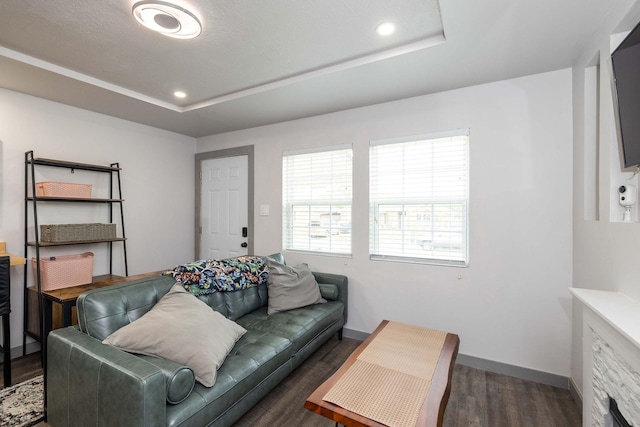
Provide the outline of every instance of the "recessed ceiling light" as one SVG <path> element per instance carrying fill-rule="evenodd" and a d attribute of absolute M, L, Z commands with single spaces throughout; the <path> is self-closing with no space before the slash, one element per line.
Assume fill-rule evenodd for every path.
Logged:
<path fill-rule="evenodd" d="M 385 22 L 383 23 L 382 23 L 376 27 L 376 32 L 381 36 L 387 36 L 395 32 L 395 24 L 392 22 Z"/>
<path fill-rule="evenodd" d="M 187 94 L 183 91 L 175 91 L 174 94 L 175 97 L 180 98 L 186 98 L 187 96 Z"/>
<path fill-rule="evenodd" d="M 201 33 L 202 29 L 201 23 L 193 13 L 182 7 L 165 1 L 145 1 L 134 3 L 132 10 L 134 16 L 138 22 L 150 29 L 170 37 L 183 39 L 187 39 L 196 37 Z"/>

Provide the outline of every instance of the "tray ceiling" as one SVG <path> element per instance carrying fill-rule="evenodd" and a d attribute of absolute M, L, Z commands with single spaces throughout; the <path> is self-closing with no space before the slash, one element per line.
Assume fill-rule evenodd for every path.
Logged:
<path fill-rule="evenodd" d="M 537 2 L 437 0 L 285 0 L 257 2 L 252 0 L 218 1 L 204 0 L 174 1 L 192 11 L 203 23 L 203 34 L 192 40 L 173 39 L 154 33 L 137 23 L 131 14 L 132 0 L 104 0 L 97 2 L 82 0 L 0 0 L 0 86 L 13 90 L 196 137 L 246 128 L 497 80 L 569 67 L 594 28 L 602 22 L 614 1 L 586 2 L 579 0 L 542 0 Z M 393 35 L 383 38 L 374 33 L 377 24 L 392 20 L 398 27 Z M 188 94 L 182 101 L 172 95 L 178 89 Z"/>

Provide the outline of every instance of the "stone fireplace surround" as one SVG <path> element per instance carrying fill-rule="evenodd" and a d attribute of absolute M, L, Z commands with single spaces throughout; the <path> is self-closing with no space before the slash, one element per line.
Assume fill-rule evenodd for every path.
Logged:
<path fill-rule="evenodd" d="M 618 292 L 612 292 L 571 288 L 572 294 L 583 303 L 583 427 L 611 427 L 613 423 L 609 410 L 609 396 L 615 399 L 620 411 L 631 425 L 640 427 L 640 303 Z"/>

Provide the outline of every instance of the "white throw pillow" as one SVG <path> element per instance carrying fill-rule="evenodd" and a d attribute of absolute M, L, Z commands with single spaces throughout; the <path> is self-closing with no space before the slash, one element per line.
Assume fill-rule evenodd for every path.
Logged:
<path fill-rule="evenodd" d="M 206 387 L 215 385 L 217 371 L 222 364 L 237 341 L 246 333 L 245 329 L 228 319 L 188 292 L 181 286 L 176 283 L 154 306 L 151 310 L 138 319 L 107 337 L 103 342 L 128 352 L 160 357 L 182 364 L 192 369 L 196 379 Z"/>

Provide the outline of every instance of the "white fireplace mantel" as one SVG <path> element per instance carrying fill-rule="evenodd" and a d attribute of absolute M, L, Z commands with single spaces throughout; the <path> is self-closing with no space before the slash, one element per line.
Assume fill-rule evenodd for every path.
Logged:
<path fill-rule="evenodd" d="M 621 293 L 616 292 L 575 288 L 570 288 L 571 293 L 577 298 L 633 344 L 640 349 L 640 303 Z"/>
<path fill-rule="evenodd" d="M 608 394 L 621 401 L 624 408 L 620 410 L 631 421 L 640 424 L 640 302 L 618 292 L 574 288 L 570 288 L 571 294 L 584 304 L 583 315 L 583 426 L 601 426 L 612 425 L 608 413 Z"/>

